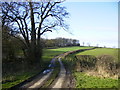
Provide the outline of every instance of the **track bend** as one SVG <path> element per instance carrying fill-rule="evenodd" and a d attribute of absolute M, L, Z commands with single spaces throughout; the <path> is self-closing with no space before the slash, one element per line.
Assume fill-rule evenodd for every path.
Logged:
<path fill-rule="evenodd" d="M 69 79 L 70 74 L 66 74 L 69 72 L 67 71 L 66 71 L 64 66 L 61 60 L 61 58 L 63 58 L 68 55 L 71 54 L 78 52 L 81 52 L 87 50 L 92 50 L 90 49 L 83 49 L 85 50 L 80 50 L 70 51 L 63 54 L 61 54 L 55 57 L 51 60 L 51 64 L 55 64 L 55 60 L 58 60 L 60 64 L 60 71 L 58 75 L 58 77 L 56 77 L 56 79 L 50 84 L 49 88 L 53 89 L 54 88 L 64 88 L 62 87 L 66 88 L 64 87 L 68 88 L 66 87 L 71 87 L 71 82 L 72 82 L 70 78 Z M 52 74 L 54 69 L 48 69 L 50 70 L 46 73 L 42 73 L 36 76 L 34 79 L 26 81 L 27 82 L 23 82 L 23 84 L 19 86 L 18 84 L 19 89 L 20 88 L 24 88 L 28 89 L 35 88 L 41 88 L 43 84 L 44 85 L 45 84 L 48 79 L 49 81 L 50 76 L 51 78 L 51 74 Z M 93 47 L 92 49 L 94 49 Z"/>

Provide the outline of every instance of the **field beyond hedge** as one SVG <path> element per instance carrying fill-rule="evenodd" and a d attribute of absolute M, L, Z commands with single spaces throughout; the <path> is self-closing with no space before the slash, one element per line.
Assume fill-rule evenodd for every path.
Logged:
<path fill-rule="evenodd" d="M 90 50 L 83 52 L 78 53 L 75 55 L 92 55 L 97 57 L 103 55 L 111 55 L 111 56 L 115 58 L 113 59 L 117 61 L 118 59 L 118 49 L 110 48 L 95 48 L 97 49 Z"/>

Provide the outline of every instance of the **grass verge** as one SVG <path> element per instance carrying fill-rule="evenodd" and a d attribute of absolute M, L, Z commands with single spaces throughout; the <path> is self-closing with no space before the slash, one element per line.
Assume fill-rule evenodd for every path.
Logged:
<path fill-rule="evenodd" d="M 79 72 L 75 72 L 74 74 L 76 81 L 76 88 L 118 88 L 118 80 L 117 79 L 103 78 L 105 79 L 101 78 L 92 76 L 89 76 L 84 73 Z"/>

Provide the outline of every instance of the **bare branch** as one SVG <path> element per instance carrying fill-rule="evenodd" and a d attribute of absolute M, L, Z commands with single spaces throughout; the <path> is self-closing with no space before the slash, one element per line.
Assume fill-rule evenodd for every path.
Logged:
<path fill-rule="evenodd" d="M 40 34 L 40 35 L 44 34 L 44 33 L 49 31 L 52 32 L 52 30 L 48 30 L 46 29 L 41 33 Z"/>
<path fill-rule="evenodd" d="M 52 30 L 49 30 L 52 28 L 56 26 L 57 25 L 53 25 L 51 26 L 50 26 L 44 29 L 40 34 L 41 35 L 46 32 L 48 31 L 52 32 Z"/>

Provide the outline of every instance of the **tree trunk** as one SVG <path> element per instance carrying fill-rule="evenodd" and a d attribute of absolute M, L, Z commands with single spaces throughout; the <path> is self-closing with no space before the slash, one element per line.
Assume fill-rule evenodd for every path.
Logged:
<path fill-rule="evenodd" d="M 29 2 L 30 8 L 31 13 L 30 11 L 31 23 L 31 42 L 29 54 L 31 56 L 29 56 L 31 60 L 32 64 L 33 63 L 37 61 L 36 58 L 36 36 L 35 23 L 34 18 L 33 7 L 32 2 Z"/>
<path fill-rule="evenodd" d="M 42 62 L 42 47 L 41 40 L 39 40 L 39 42 L 37 44 L 36 57 L 37 61 L 38 59 L 41 64 Z"/>
<path fill-rule="evenodd" d="M 29 2 L 31 13 L 30 12 L 31 16 L 31 31 L 32 29 L 31 34 L 31 40 L 30 51 L 28 51 L 28 54 L 31 56 L 28 56 L 31 62 L 31 63 L 35 63 L 39 64 L 43 62 L 41 62 L 42 52 L 42 47 L 40 41 L 40 35 L 38 39 L 36 39 L 36 33 L 35 24 L 34 15 L 32 2 Z M 38 40 L 38 41 L 37 42 L 37 40 Z"/>

